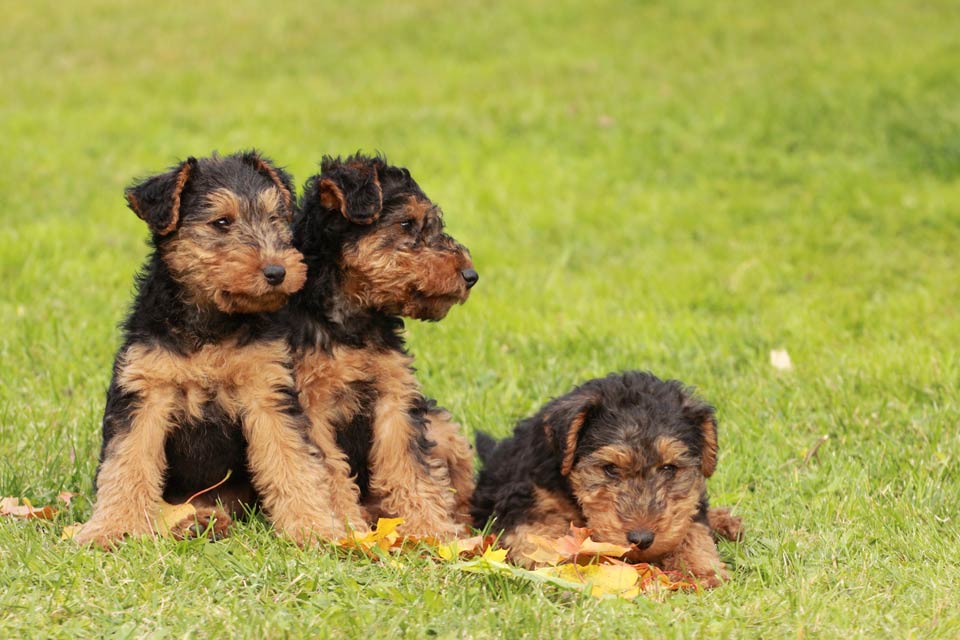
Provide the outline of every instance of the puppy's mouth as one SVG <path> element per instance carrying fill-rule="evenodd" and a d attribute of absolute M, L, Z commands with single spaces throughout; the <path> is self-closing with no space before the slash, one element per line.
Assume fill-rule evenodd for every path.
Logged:
<path fill-rule="evenodd" d="M 436 321 L 444 318 L 452 307 L 458 304 L 462 304 L 467 300 L 469 293 L 465 288 L 463 292 L 459 292 L 436 294 L 429 294 L 417 291 L 411 294 L 408 301 L 403 306 L 403 315 L 420 320 Z"/>
<path fill-rule="evenodd" d="M 217 304 L 220 309 L 228 313 L 259 313 L 277 311 L 287 302 L 289 295 L 281 289 L 275 289 L 258 295 L 253 295 L 240 292 L 220 291 L 217 297 Z"/>

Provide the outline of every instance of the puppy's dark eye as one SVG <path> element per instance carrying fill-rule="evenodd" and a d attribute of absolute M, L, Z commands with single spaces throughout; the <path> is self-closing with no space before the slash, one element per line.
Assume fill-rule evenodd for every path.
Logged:
<path fill-rule="evenodd" d="M 667 464 L 659 467 L 658 472 L 668 478 L 672 478 L 676 474 L 677 468 L 675 465 Z"/>
<path fill-rule="evenodd" d="M 217 219 L 210 223 L 211 225 L 219 230 L 224 231 L 228 230 L 232 223 L 232 219 L 225 217 Z"/>
<path fill-rule="evenodd" d="M 409 232 L 413 231 L 415 228 L 415 221 L 412 219 L 408 219 L 400 222 L 399 225 L 404 231 Z"/>
<path fill-rule="evenodd" d="M 616 465 L 612 464 L 607 464 L 603 468 L 604 473 L 610 478 L 615 479 L 619 478 L 619 469 Z"/>

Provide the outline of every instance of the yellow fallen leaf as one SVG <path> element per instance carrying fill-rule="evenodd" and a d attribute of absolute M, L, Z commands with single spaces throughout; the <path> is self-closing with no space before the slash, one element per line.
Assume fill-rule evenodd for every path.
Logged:
<path fill-rule="evenodd" d="M 495 538 L 492 536 L 483 536 L 481 535 L 463 539 L 456 539 L 448 543 L 437 545 L 437 554 L 443 559 L 448 561 L 456 559 L 466 554 L 472 555 L 478 553 L 481 549 L 485 551 L 490 545 Z"/>
<path fill-rule="evenodd" d="M 196 516 L 197 512 L 195 507 L 191 503 L 173 504 L 161 501 L 157 519 L 157 528 L 161 535 L 168 535 L 173 527 L 183 520 Z"/>
<path fill-rule="evenodd" d="M 640 593 L 638 573 L 629 565 L 619 564 L 597 564 L 584 566 L 573 564 L 568 564 L 538 569 L 534 573 L 559 579 L 577 584 L 590 585 L 591 589 L 590 594 L 596 597 L 607 595 L 628 599 L 636 598 Z"/>
<path fill-rule="evenodd" d="M 505 562 L 508 551 L 507 549 L 494 549 L 493 547 L 489 547 L 482 553 L 481 559 L 487 562 L 498 563 L 503 563 Z"/>
<path fill-rule="evenodd" d="M 338 545 L 348 548 L 355 548 L 367 552 L 371 551 L 375 547 L 384 550 L 388 550 L 397 544 L 402 539 L 396 530 L 403 522 L 403 518 L 379 518 L 375 529 L 361 536 L 354 532 L 351 536 L 340 540 Z"/>
<path fill-rule="evenodd" d="M 83 524 L 72 524 L 74 525 L 69 525 L 64 528 L 61 536 L 61 540 L 72 540 L 79 532 L 82 528 Z"/>

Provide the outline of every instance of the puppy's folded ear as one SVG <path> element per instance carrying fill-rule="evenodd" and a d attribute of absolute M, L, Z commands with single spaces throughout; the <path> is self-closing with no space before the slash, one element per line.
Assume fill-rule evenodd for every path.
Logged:
<path fill-rule="evenodd" d="M 683 406 L 683 414 L 685 419 L 699 428 L 702 436 L 701 463 L 701 470 L 704 477 L 710 477 L 714 472 L 716 467 L 718 451 L 717 422 L 713 407 L 695 397 L 690 393 L 686 391 Z"/>
<path fill-rule="evenodd" d="M 324 158 L 323 164 L 324 168 L 317 185 L 319 201 L 325 209 L 338 212 L 349 221 L 356 224 L 369 225 L 378 219 L 382 210 L 383 198 L 376 162 L 345 162 Z"/>
<path fill-rule="evenodd" d="M 180 198 L 191 174 L 197 165 L 197 160 L 191 157 L 166 172 L 146 179 L 128 188 L 125 193 L 129 208 L 148 224 L 151 230 L 158 235 L 167 235 L 177 227 L 180 217 Z"/>
<path fill-rule="evenodd" d="M 292 177 L 283 169 L 275 165 L 270 159 L 263 156 L 254 149 L 241 155 L 241 160 L 272 181 L 280 193 L 287 220 L 291 221 L 294 211 L 294 189 Z"/>
<path fill-rule="evenodd" d="M 546 438 L 555 452 L 561 459 L 561 474 L 567 476 L 573 469 L 577 444 L 583 429 L 589 418 L 590 414 L 600 403 L 599 395 L 586 390 L 578 389 L 571 394 L 559 398 L 548 405 L 543 421 L 543 427 Z"/>

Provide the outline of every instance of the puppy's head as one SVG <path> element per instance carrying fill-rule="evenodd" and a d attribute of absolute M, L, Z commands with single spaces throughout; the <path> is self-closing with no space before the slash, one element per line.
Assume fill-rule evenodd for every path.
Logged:
<path fill-rule="evenodd" d="M 591 381 L 547 406 L 544 429 L 556 455 L 561 474 L 566 477 L 595 539 L 632 547 L 631 559 L 649 561 L 671 553 L 681 541 L 698 512 L 705 493 L 705 480 L 715 470 L 717 451 L 716 419 L 712 408 L 696 398 L 678 381 L 662 381 L 648 373 L 630 372 Z"/>
<path fill-rule="evenodd" d="M 191 157 L 167 171 L 132 185 L 126 192 L 128 206 L 150 226 L 158 252 L 174 279 L 183 288 L 185 300 L 202 307 L 213 307 L 225 313 L 250 313 L 276 310 L 304 284 L 306 271 L 301 254 L 293 248 L 290 223 L 295 207 L 290 177 L 267 159 L 252 151 L 223 157 L 215 156 L 198 160 Z"/>
<path fill-rule="evenodd" d="M 453 305 L 465 302 L 478 277 L 467 249 L 445 233 L 441 210 L 423 192 L 406 169 L 388 165 L 382 157 L 366 157 L 359 154 L 345 159 L 325 157 L 322 163 L 322 173 L 308 180 L 302 203 L 302 212 L 295 225 L 296 242 L 311 264 L 328 256 L 336 260 L 340 290 L 351 302 L 361 308 L 426 320 L 441 320 Z"/>

